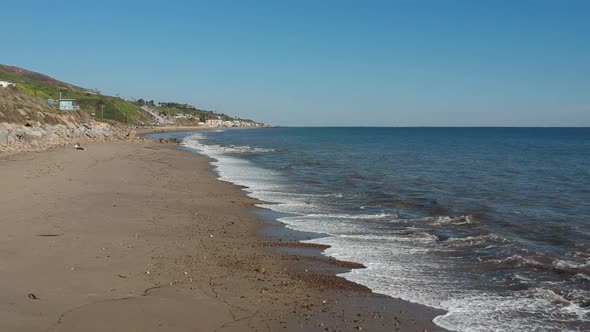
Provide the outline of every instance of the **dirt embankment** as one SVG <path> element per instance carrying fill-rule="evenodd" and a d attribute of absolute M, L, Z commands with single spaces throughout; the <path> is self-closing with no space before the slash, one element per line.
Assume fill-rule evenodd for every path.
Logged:
<path fill-rule="evenodd" d="M 85 112 L 59 112 L 55 106 L 49 104 L 43 99 L 27 95 L 15 89 L 9 88 L 0 88 L 0 152 L 35 150 L 42 150 L 53 146 L 74 143 L 79 143 L 98 140 L 108 140 L 124 138 L 132 130 L 125 126 L 115 126 L 105 123 L 96 122 Z"/>
<path fill-rule="evenodd" d="M 78 124 L 91 121 L 90 115 L 82 112 L 65 112 L 59 113 L 56 107 L 48 104 L 46 100 L 28 95 L 12 88 L 0 88 L 0 123 L 18 124 L 23 125 L 27 123 L 38 126 L 45 125 L 53 125 L 60 124 L 64 125 L 73 124 Z"/>

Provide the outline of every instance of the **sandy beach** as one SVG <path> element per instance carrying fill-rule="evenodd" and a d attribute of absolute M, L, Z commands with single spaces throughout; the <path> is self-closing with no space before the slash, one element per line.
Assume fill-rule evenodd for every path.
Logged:
<path fill-rule="evenodd" d="M 256 202 L 244 194 L 239 187 L 217 180 L 206 157 L 180 150 L 174 145 L 139 141 L 90 143 L 83 152 L 64 146 L 45 151 L 0 155 L 0 231 L 3 235 L 0 244 L 0 298 L 0 331 L 277 331 L 281 330 L 330 331 L 441 331 L 430 321 L 442 311 L 371 293 L 367 288 L 345 281 L 332 273 L 358 265 L 315 255 L 321 248 L 308 248 L 310 255 L 296 255 L 285 249 L 306 247 L 286 239 L 264 237 L 266 227 L 277 227 L 251 213 Z"/>

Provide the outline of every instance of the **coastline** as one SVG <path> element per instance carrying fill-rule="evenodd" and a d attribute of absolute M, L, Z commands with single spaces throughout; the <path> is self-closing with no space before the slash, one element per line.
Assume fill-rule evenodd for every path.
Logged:
<path fill-rule="evenodd" d="M 183 151 L 174 145 L 165 145 L 149 141 L 90 143 L 84 152 L 60 147 L 41 152 L 28 152 L 0 156 L 0 175 L 7 188 L 0 196 L 0 206 L 5 215 L 0 218 L 0 226 L 8 238 L 0 244 L 6 284 L 0 290 L 7 301 L 3 306 L 2 329 L 20 331 L 131 330 L 157 330 L 164 326 L 169 330 L 242 330 L 355 330 L 443 331 L 430 321 L 442 311 L 376 294 L 334 275 L 334 271 L 357 266 L 304 254 L 277 251 L 276 248 L 298 247 L 291 242 L 260 238 L 258 232 L 268 223 L 251 213 L 257 202 L 244 194 L 240 187 L 219 180 L 212 171 L 207 157 Z"/>

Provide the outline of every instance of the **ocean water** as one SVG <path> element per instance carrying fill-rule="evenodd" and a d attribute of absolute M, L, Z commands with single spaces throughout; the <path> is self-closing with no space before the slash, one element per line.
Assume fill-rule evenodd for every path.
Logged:
<path fill-rule="evenodd" d="M 249 195 L 267 202 L 260 206 L 288 214 L 281 221 L 291 229 L 328 234 L 311 242 L 332 245 L 325 253 L 339 259 L 363 263 L 367 268 L 344 273 L 341 277 L 370 287 L 373 291 L 447 310 L 447 314 L 435 318 L 434 322 L 440 326 L 456 331 L 590 331 L 590 129 L 576 128 L 274 128 L 270 129 L 226 130 L 194 133 L 176 133 L 186 148 L 212 157 L 214 166 L 221 179 L 245 186 Z"/>

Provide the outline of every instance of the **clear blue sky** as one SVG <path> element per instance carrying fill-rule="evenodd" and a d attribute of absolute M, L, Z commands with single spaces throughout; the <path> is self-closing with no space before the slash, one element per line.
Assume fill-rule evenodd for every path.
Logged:
<path fill-rule="evenodd" d="M 444 0 L 420 1 L 329 1 L 325 0 L 259 1 L 29 1 L 12 0 L 1 3 L 2 17 L 0 63 L 15 65 L 41 72 L 72 83 L 125 97 L 187 102 L 201 107 L 281 125 L 356 125 L 423 126 L 475 125 L 492 126 L 590 126 L 590 1 Z"/>

